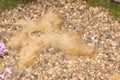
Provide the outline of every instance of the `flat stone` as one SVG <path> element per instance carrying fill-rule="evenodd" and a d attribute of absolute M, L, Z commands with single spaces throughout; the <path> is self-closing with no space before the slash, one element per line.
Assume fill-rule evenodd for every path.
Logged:
<path fill-rule="evenodd" d="M 119 3 L 120 3 L 120 0 L 112 0 Z"/>

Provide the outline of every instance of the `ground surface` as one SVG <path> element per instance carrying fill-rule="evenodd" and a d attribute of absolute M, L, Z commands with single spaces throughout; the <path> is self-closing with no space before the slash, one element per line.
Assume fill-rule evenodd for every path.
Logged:
<path fill-rule="evenodd" d="M 96 7 L 94 8 L 87 4 L 86 3 L 85 1 L 79 0 L 64 1 L 64 0 L 59 1 L 53 0 L 48 1 L 38 0 L 37 2 L 24 5 L 19 5 L 15 8 L 9 11 L 5 11 L 1 13 L 0 22 L 0 42 L 4 42 L 6 44 L 13 35 L 16 35 L 17 32 L 19 32 L 19 28 L 16 26 L 14 26 L 14 24 L 17 20 L 22 19 L 28 19 L 26 18 L 33 19 L 38 18 L 42 15 L 44 11 L 50 8 L 56 8 L 61 15 L 65 18 L 65 27 L 68 29 L 78 30 L 81 29 L 85 31 L 84 35 L 82 35 L 82 37 L 83 41 L 91 47 L 92 47 L 97 51 L 97 55 L 95 59 L 80 57 L 76 59 L 71 59 L 59 50 L 53 48 L 49 48 L 42 51 L 39 55 L 32 67 L 28 69 L 22 69 L 18 68 L 18 65 L 19 51 L 11 51 L 6 45 L 6 49 L 3 51 L 8 54 L 7 55 L 3 55 L 3 59 L 1 56 L 0 61 L 0 71 L 1 75 L 2 73 L 6 67 L 12 68 L 11 69 L 13 74 L 9 74 L 6 76 L 6 80 L 109 80 L 110 77 L 115 74 L 120 74 L 120 23 L 116 21 L 113 21 L 109 15 L 108 16 L 108 11 L 101 7 Z"/>

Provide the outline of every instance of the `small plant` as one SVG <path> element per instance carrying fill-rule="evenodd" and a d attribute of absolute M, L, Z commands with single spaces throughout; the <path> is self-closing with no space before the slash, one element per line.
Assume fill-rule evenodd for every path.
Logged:
<path fill-rule="evenodd" d="M 4 54 L 3 53 L 3 50 L 5 46 L 5 44 L 4 43 L 0 43 L 0 55 Z"/>
<path fill-rule="evenodd" d="M 4 72 L 3 72 L 1 76 L 0 74 L 0 80 L 4 80 L 6 75 L 8 74 L 6 73 L 11 73 L 11 69 L 10 68 L 6 68 Z"/>
<path fill-rule="evenodd" d="M 112 18 L 115 19 L 119 21 L 120 21 L 120 3 L 115 2 L 112 0 L 86 0 L 87 2 L 88 3 L 93 6 L 95 7 L 96 6 L 102 6 L 108 9 L 109 10 L 109 14 L 114 17 Z"/>

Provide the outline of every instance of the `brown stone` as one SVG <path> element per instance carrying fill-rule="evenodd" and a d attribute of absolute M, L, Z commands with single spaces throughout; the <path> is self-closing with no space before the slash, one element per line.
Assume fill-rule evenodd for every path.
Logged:
<path fill-rule="evenodd" d="M 120 0 L 112 0 L 119 3 L 120 3 Z"/>
<path fill-rule="evenodd" d="M 112 80 L 120 80 L 120 74 L 115 74 L 109 79 Z"/>

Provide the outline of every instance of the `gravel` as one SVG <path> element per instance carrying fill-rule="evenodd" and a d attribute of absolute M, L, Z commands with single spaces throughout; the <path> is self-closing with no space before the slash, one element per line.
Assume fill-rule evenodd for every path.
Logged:
<path fill-rule="evenodd" d="M 109 16 L 108 12 L 105 8 L 98 6 L 100 7 L 93 7 L 87 4 L 85 1 L 81 0 L 51 0 L 39 0 L 36 2 L 34 2 L 23 5 L 24 4 L 19 4 L 18 6 L 13 9 L 9 10 L 7 10 L 1 13 L 0 22 L 0 42 L 4 42 L 6 44 L 12 36 L 16 35 L 20 30 L 20 27 L 14 25 L 15 22 L 20 19 L 29 19 L 33 20 L 40 17 L 43 13 L 44 11 L 49 9 L 50 8 L 55 8 L 60 14 L 62 16 L 66 19 L 65 24 L 63 27 L 77 31 L 81 29 L 85 31 L 84 35 L 82 35 L 82 37 L 83 41 L 91 47 L 92 47 L 97 51 L 97 55 L 95 59 L 80 57 L 76 59 L 71 59 L 62 52 L 60 50 L 53 48 L 49 48 L 42 51 L 39 55 L 32 67 L 23 69 L 19 68 L 18 67 L 19 50 L 12 51 L 6 46 L 5 51 L 9 54 L 1 56 L 0 59 L 0 71 L 1 75 L 2 73 L 6 67 L 7 67 L 11 68 L 12 72 L 12 73 L 7 75 L 5 80 L 109 80 L 112 75 L 116 74 L 120 74 L 120 24 L 118 21 L 112 20 L 111 16 Z"/>

